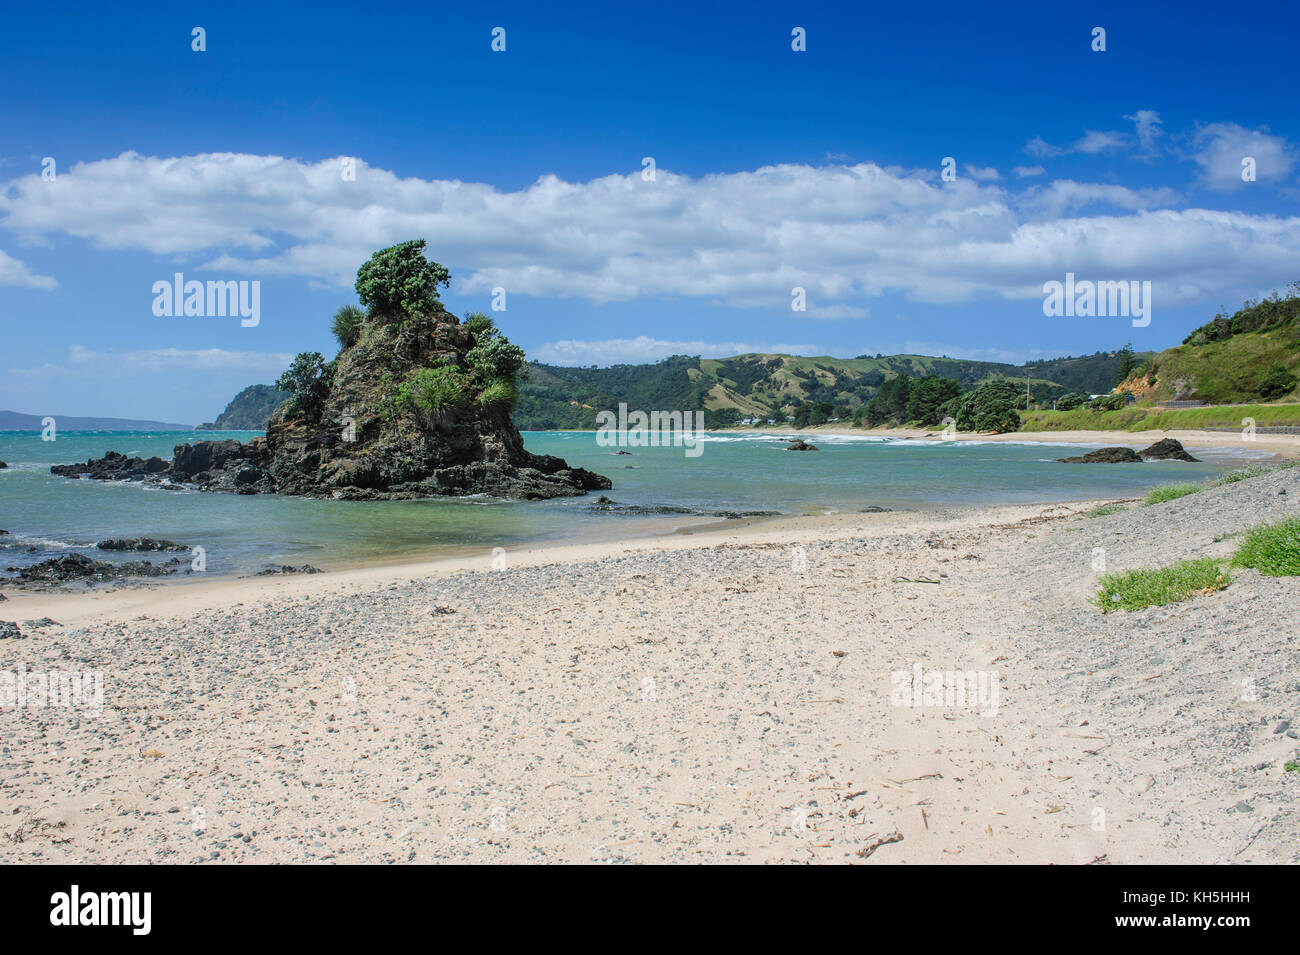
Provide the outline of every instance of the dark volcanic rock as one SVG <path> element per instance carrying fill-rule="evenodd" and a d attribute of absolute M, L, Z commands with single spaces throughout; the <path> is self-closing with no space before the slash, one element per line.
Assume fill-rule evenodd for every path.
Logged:
<path fill-rule="evenodd" d="M 99 541 L 95 546 L 102 550 L 143 552 L 162 551 L 187 551 L 191 549 L 187 545 L 165 540 L 156 540 L 147 538 L 119 539 L 110 539 Z"/>
<path fill-rule="evenodd" d="M 1146 459 L 1164 460 L 1199 461 L 1186 451 L 1178 440 L 1167 438 L 1155 443 L 1138 453 L 1141 458 Z"/>
<path fill-rule="evenodd" d="M 134 561 L 117 564 L 101 561 L 97 561 L 80 554 L 71 554 L 66 556 L 52 559 L 27 567 L 8 567 L 7 571 L 16 572 L 20 580 L 37 583 L 60 583 L 77 580 L 84 580 L 90 582 L 133 577 L 157 577 L 175 573 L 182 562 L 178 557 L 163 564 L 154 564 L 144 561 Z"/>
<path fill-rule="evenodd" d="M 24 637 L 19 627 L 16 623 L 9 621 L 0 621 L 0 639 L 23 639 Z"/>
<path fill-rule="evenodd" d="M 466 379 L 472 374 L 465 356 L 475 344 L 474 334 L 452 314 L 440 311 L 409 320 L 404 332 L 391 324 L 366 324 L 359 340 L 338 355 L 329 391 L 311 414 L 293 410 L 292 404 L 281 407 L 269 420 L 265 444 L 270 463 L 264 465 L 282 493 L 361 500 L 480 494 L 519 499 L 535 499 L 579 495 L 612 487 L 609 478 L 569 465 L 558 457 L 528 453 L 504 406 L 477 403 L 468 392 L 460 403 L 434 411 L 392 407 L 393 382 L 409 381 L 425 369 L 441 365 Z"/>
<path fill-rule="evenodd" d="M 505 406 L 480 402 L 466 353 L 477 343 L 469 327 L 447 312 L 439 311 L 397 323 L 367 322 L 357 341 L 345 348 L 332 365 L 332 372 L 309 408 L 299 409 L 296 401 L 283 404 L 268 421 L 266 437 L 244 443 L 231 439 L 176 445 L 171 465 L 156 458 L 145 461 L 112 452 L 97 461 L 51 467 L 52 474 L 106 480 L 139 480 L 169 489 L 183 483 L 204 490 L 243 494 L 278 493 L 350 500 L 380 500 L 481 494 L 518 499 L 544 499 L 612 488 L 607 477 L 570 465 L 559 457 L 529 453 Z M 401 382 L 409 386 L 420 372 L 439 367 L 452 371 L 462 383 L 460 400 L 434 411 L 422 410 L 412 401 L 395 401 Z"/>
<path fill-rule="evenodd" d="M 1056 459 L 1057 463 L 1140 463 L 1142 459 L 1138 454 L 1128 447 L 1107 447 L 1084 454 L 1086 455 L 1066 458 Z"/>
<path fill-rule="evenodd" d="M 0 461 L 0 469 L 7 469 L 8 467 L 7 463 L 1 460 Z"/>
<path fill-rule="evenodd" d="M 817 446 L 807 443 L 800 438 L 786 448 L 786 450 L 795 451 L 817 451 L 820 449 Z"/>
<path fill-rule="evenodd" d="M 290 565 L 282 565 L 278 567 L 269 567 L 257 572 L 256 576 L 282 575 L 295 574 L 314 574 L 322 572 L 319 569 L 311 565 L 305 564 L 297 567 Z"/>
<path fill-rule="evenodd" d="M 84 464 L 56 465 L 51 467 L 51 474 L 73 478 L 87 477 L 96 480 L 139 480 L 144 481 L 161 479 L 169 469 L 169 464 L 156 456 L 146 460 L 136 457 L 128 457 L 118 452 L 110 451 L 102 459 L 90 459 Z"/>

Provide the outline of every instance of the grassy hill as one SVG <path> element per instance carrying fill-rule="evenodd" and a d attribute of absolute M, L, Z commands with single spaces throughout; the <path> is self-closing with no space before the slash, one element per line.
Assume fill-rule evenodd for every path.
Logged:
<path fill-rule="evenodd" d="M 1260 302 L 1249 302 L 1230 317 L 1221 314 L 1193 332 L 1180 345 L 1157 354 L 1138 367 L 1119 389 L 1131 391 L 1139 400 L 1198 400 L 1213 404 L 1296 400 L 1296 382 L 1300 374 L 1300 283 L 1295 284 L 1286 298 L 1276 294 Z"/>
<path fill-rule="evenodd" d="M 933 375 L 954 379 L 969 389 L 990 378 L 1009 377 L 1023 381 L 1028 373 L 1035 402 L 1049 400 L 1071 391 L 1087 394 L 1109 391 L 1115 381 L 1121 359 L 1118 352 L 1034 362 L 1024 366 L 919 355 L 865 356 L 849 359 L 750 353 L 719 360 L 677 355 L 654 364 L 585 368 L 530 363 L 530 378 L 523 383 L 514 420 L 522 430 L 594 428 L 596 413 L 625 402 L 633 409 L 705 410 L 709 425 L 717 428 L 751 416 L 780 422 L 802 403 L 824 402 L 848 414 L 872 398 L 883 382 L 901 373 L 914 377 Z"/>

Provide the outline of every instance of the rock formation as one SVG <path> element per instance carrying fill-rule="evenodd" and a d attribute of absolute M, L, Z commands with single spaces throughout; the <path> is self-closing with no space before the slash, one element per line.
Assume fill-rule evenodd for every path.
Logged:
<path fill-rule="evenodd" d="M 1056 463 L 1139 463 L 1144 460 L 1177 460 L 1193 462 L 1199 460 L 1189 455 L 1178 440 L 1166 438 L 1139 452 L 1120 446 L 1102 448 L 1079 456 L 1057 459 Z"/>
<path fill-rule="evenodd" d="M 156 457 L 147 461 L 111 452 L 99 461 L 52 467 L 55 474 L 104 480 L 143 480 L 163 485 L 192 484 L 201 489 L 245 494 L 276 493 L 363 500 L 482 494 L 527 500 L 576 495 L 613 486 L 607 477 L 571 466 L 558 457 L 528 453 L 509 415 L 517 398 L 517 375 L 524 369 L 523 352 L 502 336 L 485 315 L 472 315 L 463 323 L 444 309 L 435 292 L 448 281 L 445 269 L 424 259 L 422 240 L 379 251 L 358 271 L 357 292 L 368 311 L 345 305 L 335 317 L 334 331 L 342 347 L 337 357 L 327 364 L 317 353 L 300 354 L 276 386 L 292 396 L 271 415 L 265 438 L 204 442 L 177 446 L 170 466 Z"/>

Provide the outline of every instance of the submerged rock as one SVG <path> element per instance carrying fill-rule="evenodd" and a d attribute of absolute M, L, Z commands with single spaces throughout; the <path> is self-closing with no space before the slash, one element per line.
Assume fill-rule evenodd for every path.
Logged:
<path fill-rule="evenodd" d="M 1138 454 L 1128 447 L 1106 447 L 1078 456 L 1056 459 L 1056 463 L 1140 463 L 1142 459 Z"/>
<path fill-rule="evenodd" d="M 108 539 L 99 541 L 95 546 L 102 550 L 142 552 L 165 551 L 187 551 L 191 549 L 188 545 L 166 540 L 155 540 L 150 537 L 126 539 Z"/>
<path fill-rule="evenodd" d="M 1193 462 L 1200 460 L 1190 455 L 1184 448 L 1178 440 L 1166 438 L 1155 443 L 1138 453 L 1141 458 L 1157 460 L 1177 460 Z"/>

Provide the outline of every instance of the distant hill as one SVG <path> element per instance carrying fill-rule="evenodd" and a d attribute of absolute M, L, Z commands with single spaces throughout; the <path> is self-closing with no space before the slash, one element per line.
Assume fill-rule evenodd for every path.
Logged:
<path fill-rule="evenodd" d="M 1139 365 L 1120 387 L 1145 400 L 1199 400 L 1212 405 L 1295 399 L 1300 366 L 1300 283 L 1295 283 L 1286 297 L 1276 294 L 1262 301 L 1248 302 L 1230 317 L 1221 314 L 1191 333 L 1182 344 L 1159 353 Z"/>
<path fill-rule="evenodd" d="M 719 360 L 677 355 L 654 364 L 585 368 L 530 363 L 530 378 L 522 384 L 514 421 L 523 430 L 594 428 L 596 413 L 625 401 L 632 409 L 705 410 L 707 422 L 716 427 L 750 417 L 783 421 L 787 414 L 804 402 L 824 402 L 853 410 L 870 400 L 884 381 L 901 373 L 914 377 L 934 375 L 955 379 L 967 389 L 995 377 L 1031 378 L 1034 401 L 1049 401 L 1071 391 L 1086 395 L 1110 391 L 1117 379 L 1121 359 L 1119 352 L 1053 359 L 1020 365 L 913 355 L 865 356 L 849 359 L 752 353 Z"/>
<path fill-rule="evenodd" d="M 271 414 L 290 396 L 270 385 L 258 384 L 244 389 L 230 402 L 216 421 L 200 424 L 197 430 L 265 430 Z"/>
<path fill-rule="evenodd" d="M 144 420 L 113 418 L 66 416 L 57 414 L 47 415 L 24 414 L 11 411 L 0 411 L 0 431 L 23 430 L 41 430 L 43 418 L 53 417 L 57 428 L 64 431 L 81 430 L 129 431 L 184 431 L 193 430 L 193 425 Z"/>

